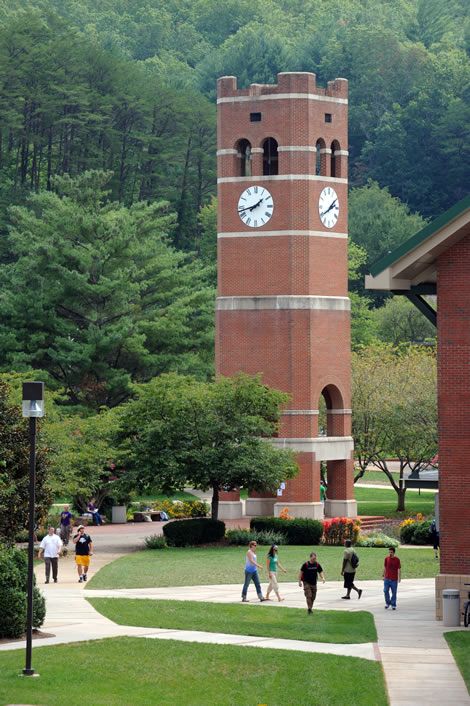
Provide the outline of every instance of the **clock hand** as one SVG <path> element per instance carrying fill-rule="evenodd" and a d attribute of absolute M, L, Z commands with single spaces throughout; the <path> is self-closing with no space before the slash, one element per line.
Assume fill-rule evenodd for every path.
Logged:
<path fill-rule="evenodd" d="M 262 197 L 259 201 L 250 207 L 249 210 L 252 211 L 256 208 L 262 203 L 263 199 Z"/>
<path fill-rule="evenodd" d="M 323 216 L 327 214 L 334 206 L 335 202 L 336 204 L 337 199 L 335 199 L 331 204 L 328 209 L 321 214 L 321 216 Z"/>
<path fill-rule="evenodd" d="M 246 211 L 252 211 L 260 205 L 264 199 L 262 197 L 260 200 L 251 206 L 247 206 L 237 210 L 240 213 Z"/>

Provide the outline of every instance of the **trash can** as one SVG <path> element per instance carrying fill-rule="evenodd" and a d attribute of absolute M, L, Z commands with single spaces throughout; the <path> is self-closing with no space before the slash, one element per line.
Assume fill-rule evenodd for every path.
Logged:
<path fill-rule="evenodd" d="M 124 504 L 124 506 L 112 506 L 112 524 L 126 523 L 127 519 L 126 514 L 127 508 Z"/>
<path fill-rule="evenodd" d="M 443 613 L 443 625 L 449 627 L 456 627 L 460 626 L 460 594 L 459 590 L 453 589 L 445 589 L 442 591 Z"/>

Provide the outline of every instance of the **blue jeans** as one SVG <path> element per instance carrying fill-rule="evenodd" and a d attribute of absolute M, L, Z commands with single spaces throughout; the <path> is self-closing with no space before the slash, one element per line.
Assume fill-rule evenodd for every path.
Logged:
<path fill-rule="evenodd" d="M 385 578 L 384 581 L 384 588 L 385 602 L 387 606 L 396 607 L 396 600 L 398 581 Z M 390 595 L 390 590 L 391 592 L 391 598 Z"/>
<path fill-rule="evenodd" d="M 257 571 L 249 572 L 245 570 L 245 578 L 244 585 L 242 591 L 242 598 L 246 598 L 248 588 L 251 580 L 253 580 L 258 596 L 258 598 L 262 599 L 262 591 Z"/>

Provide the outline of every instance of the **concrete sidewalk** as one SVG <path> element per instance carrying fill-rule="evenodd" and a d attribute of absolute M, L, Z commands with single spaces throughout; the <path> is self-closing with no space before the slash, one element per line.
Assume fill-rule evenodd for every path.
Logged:
<path fill-rule="evenodd" d="M 229 585 L 110 590 L 87 590 L 87 584 L 78 584 L 73 555 L 59 560 L 59 583 L 44 585 L 44 569 L 40 564 L 36 569 L 39 587 L 44 591 L 47 602 L 47 616 L 44 631 L 53 633 L 55 637 L 34 641 L 34 647 L 124 635 L 223 644 L 235 644 L 251 647 L 324 652 L 382 660 L 391 706 L 436 706 L 449 705 L 470 706 L 470 697 L 443 635 L 446 628 L 434 619 L 434 579 L 403 580 L 399 586 L 397 611 L 384 610 L 382 581 L 358 581 L 364 592 L 361 600 L 342 601 L 343 590 L 340 582 L 329 582 L 319 587 L 315 608 L 330 610 L 368 610 L 374 615 L 378 636 L 378 644 L 338 645 L 189 631 L 119 626 L 97 613 L 84 598 L 99 596 L 203 601 L 229 603 L 240 602 L 241 584 Z M 90 528 L 98 551 L 92 560 L 91 575 L 102 566 L 120 555 L 124 546 L 129 550 L 142 542 L 142 537 L 149 534 L 147 522 L 145 527 L 129 526 Z M 281 610 L 285 607 L 306 607 L 303 593 L 296 583 L 282 583 L 280 587 L 285 600 L 282 604 L 273 601 L 262 604 L 268 610 Z M 0 650 L 23 648 L 25 641 L 0 645 Z M 249 597 L 258 604 L 252 587 Z M 251 610 L 252 602 L 245 609 Z"/>

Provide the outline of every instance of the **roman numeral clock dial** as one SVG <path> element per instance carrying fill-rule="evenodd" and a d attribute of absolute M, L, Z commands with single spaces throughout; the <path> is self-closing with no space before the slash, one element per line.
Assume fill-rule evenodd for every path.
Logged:
<path fill-rule="evenodd" d="M 323 225 L 328 228 L 331 228 L 335 226 L 337 222 L 339 214 L 339 202 L 338 197 L 334 189 L 330 187 L 325 187 L 321 192 L 319 198 L 318 207 L 320 219 Z"/>
<path fill-rule="evenodd" d="M 274 205 L 272 196 L 268 190 L 261 186 L 250 186 L 244 190 L 240 196 L 238 203 L 238 214 L 245 225 L 254 228 L 263 226 L 271 219 L 274 209 Z"/>

